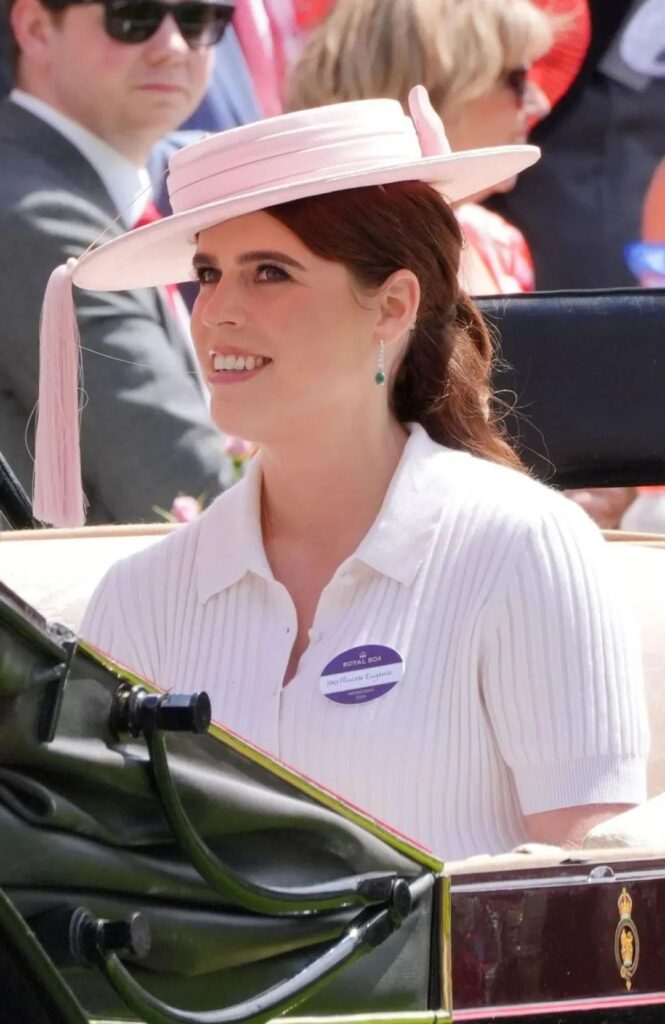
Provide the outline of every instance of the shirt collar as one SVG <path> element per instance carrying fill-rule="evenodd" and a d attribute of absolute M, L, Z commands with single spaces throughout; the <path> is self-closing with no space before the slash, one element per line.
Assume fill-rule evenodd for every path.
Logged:
<path fill-rule="evenodd" d="M 411 584 L 425 559 L 440 520 L 444 500 L 447 474 L 442 460 L 459 457 L 460 453 L 453 451 L 434 442 L 419 423 L 406 424 L 410 434 L 378 515 L 372 526 L 352 557 L 376 571 L 405 585 Z"/>
<path fill-rule="evenodd" d="M 146 168 L 137 166 L 99 137 L 48 104 L 32 95 L 15 88 L 10 95 L 11 100 L 48 124 L 73 144 L 91 165 L 102 180 L 125 227 L 132 227 L 139 218 L 151 196 L 150 178 Z"/>
<path fill-rule="evenodd" d="M 411 584 L 426 557 L 439 522 L 446 489 L 446 472 L 442 460 L 467 457 L 435 443 L 420 424 L 408 424 L 409 437 L 377 518 L 347 564 L 357 561 L 380 573 L 405 585 Z M 202 602 L 237 582 L 249 571 L 266 579 L 274 579 L 263 546 L 260 515 L 261 457 L 259 452 L 252 460 L 246 477 L 218 498 L 199 521 L 200 535 L 196 558 L 197 585 Z"/>
<path fill-rule="evenodd" d="M 229 587 L 240 580 L 248 571 L 267 579 L 274 579 L 266 556 L 262 538 L 260 502 L 262 477 L 260 452 L 252 458 L 244 478 L 219 496 L 199 520 L 200 531 L 196 557 L 196 574 L 199 597 L 204 603 L 213 595 Z"/>

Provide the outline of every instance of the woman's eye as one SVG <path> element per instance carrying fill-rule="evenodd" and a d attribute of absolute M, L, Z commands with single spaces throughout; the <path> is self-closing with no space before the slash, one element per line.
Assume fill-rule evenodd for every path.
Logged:
<path fill-rule="evenodd" d="M 290 280 L 290 275 L 277 265 L 269 264 L 263 264 L 257 267 L 256 277 L 259 282 L 276 282 Z"/>
<path fill-rule="evenodd" d="M 196 273 L 197 279 L 200 285 L 213 284 L 218 282 L 220 278 L 220 273 L 214 267 L 196 267 Z"/>

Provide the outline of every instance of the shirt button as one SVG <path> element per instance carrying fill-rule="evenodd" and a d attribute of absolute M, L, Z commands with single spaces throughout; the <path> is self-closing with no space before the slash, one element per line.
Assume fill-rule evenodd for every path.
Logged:
<path fill-rule="evenodd" d="M 309 629 L 308 635 L 310 642 L 314 643 L 318 643 L 322 638 L 323 634 L 320 630 L 314 629 Z"/>

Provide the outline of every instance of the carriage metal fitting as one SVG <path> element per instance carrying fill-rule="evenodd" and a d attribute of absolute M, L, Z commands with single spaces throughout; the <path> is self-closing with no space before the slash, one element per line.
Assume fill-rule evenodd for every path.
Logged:
<path fill-rule="evenodd" d="M 146 956 L 150 949 L 151 941 L 150 929 L 146 919 L 141 913 L 132 913 L 127 919 L 109 920 L 96 918 L 86 907 L 73 908 L 63 906 L 49 910 L 29 922 L 37 939 L 56 965 L 61 968 L 98 965 L 113 952 L 120 957 L 127 956 L 140 959 Z"/>
<path fill-rule="evenodd" d="M 73 913 L 69 935 L 70 943 L 74 956 L 83 964 L 98 964 L 100 956 L 103 960 L 113 953 L 120 957 L 130 956 L 137 958 L 145 957 L 150 950 L 151 938 L 148 922 L 143 915 L 138 912 L 131 914 L 129 918 L 112 921 L 95 918 L 86 908 L 79 908 Z"/>
<path fill-rule="evenodd" d="M 392 883 L 391 900 L 391 916 L 394 922 L 398 924 L 407 918 L 413 909 L 414 898 L 408 882 L 402 878 L 398 878 Z"/>
<path fill-rule="evenodd" d="M 66 660 L 46 668 L 42 667 L 37 668 L 33 674 L 31 680 L 32 685 L 40 687 L 43 692 L 43 699 L 37 726 L 38 739 L 42 743 L 51 743 L 55 737 L 71 665 L 76 649 L 76 640 L 66 638 L 61 641 L 62 652 L 65 654 Z"/>
<path fill-rule="evenodd" d="M 211 719 L 211 706 L 207 692 L 155 694 L 148 692 L 144 687 L 121 684 L 114 695 L 109 724 L 112 732 L 118 739 L 137 736 L 156 729 L 167 732 L 189 732 L 199 735 L 207 732 Z"/>

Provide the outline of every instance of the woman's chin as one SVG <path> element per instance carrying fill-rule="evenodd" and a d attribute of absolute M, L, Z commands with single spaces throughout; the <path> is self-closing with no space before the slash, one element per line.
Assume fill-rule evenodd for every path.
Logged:
<path fill-rule="evenodd" d="M 252 418 L 245 416 L 237 416 L 229 415 L 227 410 L 218 413 L 213 406 L 211 409 L 211 417 L 215 425 L 224 435 L 228 436 L 241 438 L 244 440 L 253 442 L 258 431 L 255 422 Z"/>

